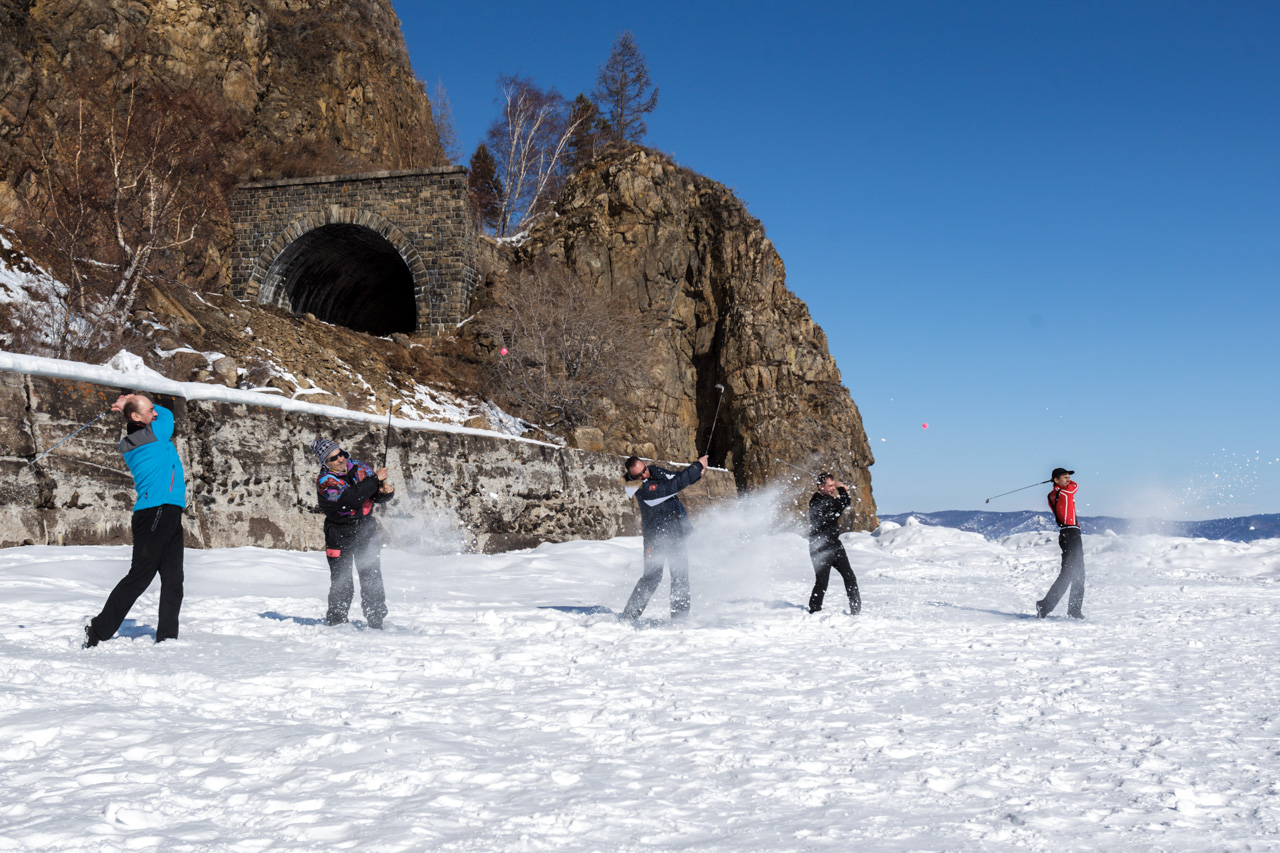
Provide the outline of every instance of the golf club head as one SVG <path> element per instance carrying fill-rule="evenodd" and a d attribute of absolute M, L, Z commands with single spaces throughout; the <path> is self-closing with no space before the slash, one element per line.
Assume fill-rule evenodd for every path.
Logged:
<path fill-rule="evenodd" d="M 722 393 L 723 393 L 725 389 L 723 384 L 715 384 L 715 389 Z"/>

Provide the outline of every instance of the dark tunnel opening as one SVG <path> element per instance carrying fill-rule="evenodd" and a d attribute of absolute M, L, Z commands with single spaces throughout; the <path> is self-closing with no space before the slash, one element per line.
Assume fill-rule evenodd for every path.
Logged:
<path fill-rule="evenodd" d="M 409 334 L 416 331 L 417 310 L 412 273 L 395 247 L 378 233 L 363 226 L 348 224 L 330 224 L 309 231 L 290 244 L 275 262 L 286 304 L 296 313 L 311 313 L 320 320 L 382 337 L 397 332 Z"/>

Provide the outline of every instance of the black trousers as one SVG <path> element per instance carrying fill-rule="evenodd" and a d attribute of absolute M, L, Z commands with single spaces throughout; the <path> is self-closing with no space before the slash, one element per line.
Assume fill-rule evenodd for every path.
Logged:
<path fill-rule="evenodd" d="M 1068 615 L 1075 617 L 1081 617 L 1085 583 L 1085 568 L 1081 532 L 1076 528 L 1068 528 L 1060 531 L 1059 544 L 1062 551 L 1062 561 L 1060 573 L 1040 604 L 1042 613 L 1048 613 L 1052 611 L 1069 588 Z"/>
<path fill-rule="evenodd" d="M 355 591 L 352 568 L 359 575 L 362 610 L 369 627 L 380 628 L 387 613 L 384 586 L 380 566 L 380 541 L 377 522 L 370 516 L 353 525 L 325 523 L 326 551 L 331 579 L 326 618 L 330 625 L 346 622 Z"/>
<path fill-rule="evenodd" d="M 623 618 L 638 619 L 662 580 L 664 564 L 671 570 L 671 588 L 670 605 L 673 618 L 687 616 L 691 605 L 687 552 L 683 535 L 674 534 L 666 536 L 656 536 L 645 542 L 643 575 L 637 583 L 622 614 Z"/>
<path fill-rule="evenodd" d="M 821 610 L 826 591 L 829 584 L 830 573 L 833 568 L 841 575 L 850 604 L 852 614 L 857 615 L 861 608 L 860 594 L 856 580 L 843 545 L 837 540 L 833 542 L 823 541 L 810 543 L 810 554 L 816 576 L 815 583 L 809 602 L 809 611 L 813 613 Z"/>
<path fill-rule="evenodd" d="M 148 588 L 158 573 L 161 585 L 156 642 L 179 637 L 179 617 L 183 596 L 184 573 L 183 569 L 184 537 L 182 526 L 182 508 L 174 505 L 162 505 L 135 512 L 132 517 L 133 552 L 130 570 L 111 592 L 101 612 L 90 624 L 90 631 L 99 641 L 109 639 L 115 634 L 139 596 Z"/>

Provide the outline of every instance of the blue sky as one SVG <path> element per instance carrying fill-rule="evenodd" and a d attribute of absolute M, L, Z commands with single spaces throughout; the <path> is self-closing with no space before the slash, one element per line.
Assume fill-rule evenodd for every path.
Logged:
<path fill-rule="evenodd" d="M 985 504 L 983 498 L 1046 478 L 1055 465 L 1076 469 L 1084 513 L 1202 518 L 1280 511 L 1280 49 L 1280 3 L 1079 2 L 687 3 L 395 3 L 417 75 L 447 87 L 465 161 L 494 118 L 497 75 L 517 73 L 570 97 L 591 87 L 618 31 L 632 29 L 661 95 L 645 142 L 735 190 L 765 225 L 787 266 L 788 283 L 824 328 L 877 455 L 872 484 L 881 511 L 1043 508 L 1041 488 Z"/>

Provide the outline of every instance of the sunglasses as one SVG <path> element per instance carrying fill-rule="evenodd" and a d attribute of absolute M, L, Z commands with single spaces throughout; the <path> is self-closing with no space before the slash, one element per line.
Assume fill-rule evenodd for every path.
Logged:
<path fill-rule="evenodd" d="M 341 459 L 349 458 L 349 454 L 345 450 L 340 450 L 326 459 L 326 463 L 334 463 Z"/>

